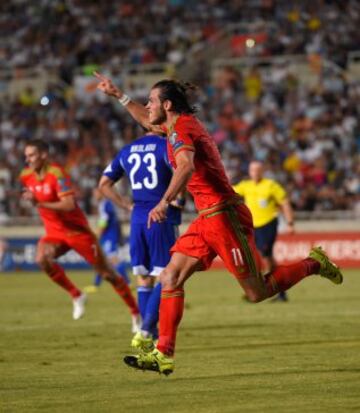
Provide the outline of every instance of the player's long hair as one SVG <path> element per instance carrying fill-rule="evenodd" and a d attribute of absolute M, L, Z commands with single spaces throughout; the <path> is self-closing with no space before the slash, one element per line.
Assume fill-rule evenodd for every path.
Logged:
<path fill-rule="evenodd" d="M 27 141 L 25 146 L 29 146 L 37 148 L 38 151 L 40 152 L 44 152 L 48 153 L 49 151 L 49 144 L 45 141 L 41 139 L 33 139 L 28 141 Z"/>
<path fill-rule="evenodd" d="M 193 91 L 197 88 L 195 86 L 189 83 L 185 82 L 181 82 L 173 80 L 162 80 L 153 85 L 152 89 L 160 89 L 159 98 L 162 103 L 166 100 L 171 101 L 173 106 L 173 111 L 180 114 L 192 114 L 197 111 L 196 107 L 191 105 L 188 95 L 189 91 Z"/>

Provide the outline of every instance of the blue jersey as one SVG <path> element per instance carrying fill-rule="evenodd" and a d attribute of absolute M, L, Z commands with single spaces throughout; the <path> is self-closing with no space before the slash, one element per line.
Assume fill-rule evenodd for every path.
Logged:
<path fill-rule="evenodd" d="M 169 184 L 172 177 L 172 169 L 167 157 L 166 139 L 155 135 L 145 135 L 122 148 L 111 163 L 102 173 L 116 183 L 125 174 L 129 179 L 133 194 L 134 206 L 131 223 L 146 223 L 150 210 L 156 206 L 162 198 Z M 177 208 L 170 206 L 167 212 L 167 222 L 177 225 L 180 225 L 181 215 L 181 211 Z"/>
<path fill-rule="evenodd" d="M 116 210 L 113 204 L 110 200 L 101 200 L 98 205 L 99 225 L 103 230 L 102 234 L 100 238 L 100 243 L 102 244 L 107 241 L 111 241 L 114 246 L 119 246 L 122 242 L 122 237 L 120 225 Z"/>

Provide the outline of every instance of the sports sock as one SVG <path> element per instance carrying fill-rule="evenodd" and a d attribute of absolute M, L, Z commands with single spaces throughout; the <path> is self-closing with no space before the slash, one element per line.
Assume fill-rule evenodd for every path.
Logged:
<path fill-rule="evenodd" d="M 122 298 L 128 307 L 132 315 L 137 315 L 139 314 L 139 310 L 134 297 L 132 294 L 130 289 L 122 277 L 116 277 L 114 281 L 115 282 L 111 282 L 112 285 L 115 290 Z"/>
<path fill-rule="evenodd" d="M 157 325 L 154 325 L 150 330 L 150 335 L 152 336 L 153 340 L 158 340 L 159 336 L 159 331 Z"/>
<path fill-rule="evenodd" d="M 287 299 L 287 295 L 285 291 L 280 291 L 277 298 L 280 300 L 286 301 Z"/>
<path fill-rule="evenodd" d="M 137 295 L 139 308 L 142 319 L 143 320 L 144 320 L 146 313 L 146 309 L 148 302 L 153 290 L 153 287 L 142 286 L 138 286 L 137 289 Z"/>
<path fill-rule="evenodd" d="M 101 275 L 97 274 L 94 279 L 94 286 L 99 287 L 101 285 L 103 278 L 102 279 Z"/>
<path fill-rule="evenodd" d="M 116 270 L 126 282 L 128 284 L 130 284 L 130 279 L 127 272 L 127 263 L 125 262 L 121 262 L 116 266 Z"/>
<path fill-rule="evenodd" d="M 47 273 L 51 280 L 60 286 L 68 292 L 73 298 L 78 298 L 81 294 L 81 292 L 72 282 L 66 275 L 63 269 L 59 264 L 55 263 L 54 263 L 51 268 L 49 272 Z"/>
<path fill-rule="evenodd" d="M 319 263 L 311 258 L 307 258 L 299 262 L 289 265 L 285 266 L 281 266 L 275 267 L 273 271 L 269 273 L 264 276 L 266 286 L 268 294 L 268 298 L 282 291 L 286 291 L 291 287 L 307 276 L 318 273 L 320 267 Z"/>
<path fill-rule="evenodd" d="M 147 303 L 145 314 L 142 325 L 141 329 L 149 333 L 156 339 L 158 335 L 157 327 L 157 323 L 159 318 L 159 309 L 161 294 L 161 285 L 159 282 L 153 289 Z"/>
<path fill-rule="evenodd" d="M 183 315 L 184 303 L 184 289 L 175 289 L 173 290 L 162 290 L 161 296 L 160 309 L 159 339 L 157 347 L 159 351 L 169 356 L 173 356 L 175 349 L 175 345 L 177 329 Z"/>

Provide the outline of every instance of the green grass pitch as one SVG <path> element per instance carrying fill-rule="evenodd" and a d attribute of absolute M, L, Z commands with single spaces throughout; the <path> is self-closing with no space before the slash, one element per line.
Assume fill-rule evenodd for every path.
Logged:
<path fill-rule="evenodd" d="M 133 371 L 122 363 L 123 356 L 131 353 L 129 346 L 131 336 L 129 315 L 123 304 L 108 285 L 103 285 L 100 292 L 90 296 L 85 317 L 76 322 L 71 319 L 71 304 L 69 297 L 43 275 L 22 273 L 0 276 L 0 412 L 147 412 L 195 413 L 258 412 L 360 412 L 360 271 L 345 271 L 345 283 L 338 287 L 319 277 L 310 277 L 291 290 L 289 303 L 272 303 L 250 304 L 242 301 L 242 292 L 233 278 L 223 271 L 213 271 L 195 274 L 187 284 L 185 313 L 178 335 L 176 366 L 173 376 L 164 377 L 154 373 Z M 86 273 L 69 273 L 80 287 L 90 283 L 93 275 Z"/>

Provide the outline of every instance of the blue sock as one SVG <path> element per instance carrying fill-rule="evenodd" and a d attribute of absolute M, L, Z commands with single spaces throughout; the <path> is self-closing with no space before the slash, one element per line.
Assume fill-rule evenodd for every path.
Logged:
<path fill-rule="evenodd" d="M 286 300 L 287 300 L 287 295 L 285 291 L 282 291 L 278 293 L 278 295 L 279 299 Z"/>
<path fill-rule="evenodd" d="M 146 331 L 152 334 L 153 338 L 158 338 L 158 332 L 157 325 L 159 317 L 159 309 L 161 294 L 161 285 L 162 284 L 158 283 L 153 290 L 151 295 L 148 301 L 146 309 L 145 316 L 143 317 L 142 330 Z"/>
<path fill-rule="evenodd" d="M 99 274 L 97 274 L 94 279 L 94 286 L 99 287 L 101 284 L 103 279 L 102 278 Z"/>
<path fill-rule="evenodd" d="M 137 288 L 137 292 L 138 304 L 141 316 L 144 321 L 144 319 L 148 302 L 149 299 L 153 290 L 153 287 L 138 286 Z"/>
<path fill-rule="evenodd" d="M 117 265 L 116 269 L 117 271 L 126 282 L 128 284 L 130 284 L 130 279 L 127 272 L 127 268 L 128 266 L 126 262 L 121 262 Z"/>

